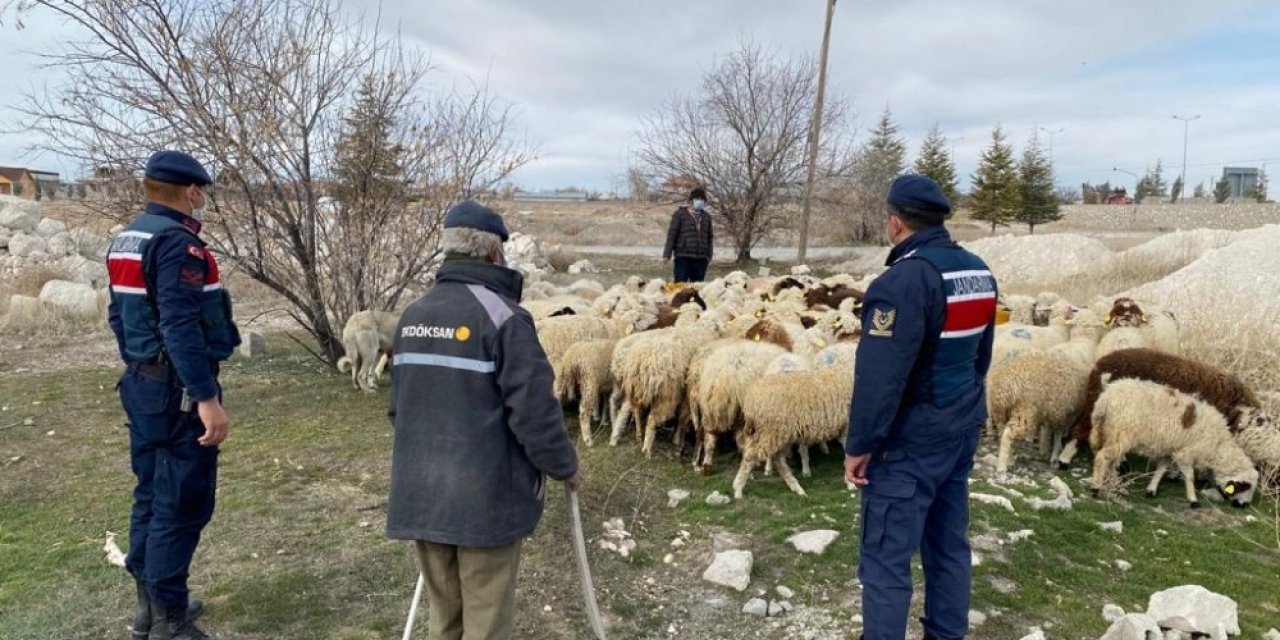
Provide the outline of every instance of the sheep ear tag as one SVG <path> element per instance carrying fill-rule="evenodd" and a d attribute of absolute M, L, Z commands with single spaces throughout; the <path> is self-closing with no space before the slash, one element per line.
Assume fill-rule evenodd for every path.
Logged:
<path fill-rule="evenodd" d="M 1236 493 L 1236 486 L 1234 482 L 1229 482 L 1224 488 L 1223 490 L 1226 495 L 1231 496 Z"/>
<path fill-rule="evenodd" d="M 892 337 L 893 333 L 893 327 L 896 321 L 896 310 L 891 308 L 887 309 L 873 308 L 872 327 L 868 335 L 882 337 Z"/>

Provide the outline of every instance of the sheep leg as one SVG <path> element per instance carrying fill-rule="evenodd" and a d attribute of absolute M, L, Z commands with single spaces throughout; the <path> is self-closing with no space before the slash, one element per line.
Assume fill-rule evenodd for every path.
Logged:
<path fill-rule="evenodd" d="M 642 454 L 647 458 L 652 458 L 654 444 L 656 439 L 656 433 L 660 425 L 658 417 L 659 413 L 651 410 L 645 422 L 643 441 L 641 448 Z"/>
<path fill-rule="evenodd" d="M 1068 469 L 1071 463 L 1078 450 L 1078 445 L 1077 440 L 1073 437 L 1068 437 L 1061 451 L 1057 457 L 1058 465 L 1059 469 Z"/>
<path fill-rule="evenodd" d="M 830 455 L 829 445 L 827 441 L 822 441 L 818 443 L 818 447 L 822 455 Z"/>
<path fill-rule="evenodd" d="M 1009 424 L 1005 428 L 1001 434 L 996 467 L 997 471 L 998 477 L 1003 477 L 1007 475 L 1007 470 L 1012 457 L 1012 451 L 1014 438 L 1013 425 Z"/>
<path fill-rule="evenodd" d="M 631 405 L 619 391 L 615 390 L 614 394 L 620 398 L 619 409 L 614 417 L 610 442 L 610 446 L 617 446 L 631 416 L 633 410 Z"/>
<path fill-rule="evenodd" d="M 1051 463 L 1058 458 L 1062 450 L 1064 437 L 1061 432 L 1055 432 L 1052 437 L 1053 441 L 1053 447 L 1049 457 L 1049 462 Z"/>
<path fill-rule="evenodd" d="M 733 482 L 734 499 L 739 500 L 743 499 L 743 490 L 757 462 L 745 456 L 742 460 L 738 471 Z"/>
<path fill-rule="evenodd" d="M 766 458 L 764 468 L 763 475 L 768 477 L 773 475 L 773 460 L 770 456 L 770 458 Z"/>
<path fill-rule="evenodd" d="M 1195 482 L 1195 471 L 1194 466 L 1183 461 L 1176 461 L 1179 471 L 1183 474 L 1185 491 L 1189 507 L 1193 509 L 1198 508 L 1200 505 L 1196 491 Z"/>
<path fill-rule="evenodd" d="M 1041 424 L 1039 428 L 1038 443 L 1038 447 L 1039 455 L 1043 458 L 1049 457 L 1051 453 L 1052 429 L 1048 424 Z"/>
<path fill-rule="evenodd" d="M 783 480 L 791 491 L 801 496 L 805 496 L 806 493 L 793 474 L 786 460 L 786 455 L 780 453 L 775 456 L 775 466 L 779 475 Z M 801 451 L 805 450 L 802 446 Z"/>
<path fill-rule="evenodd" d="M 807 478 L 811 477 L 809 447 L 805 445 L 797 445 L 801 462 L 802 470 L 802 476 Z"/>
<path fill-rule="evenodd" d="M 593 446 L 593 428 L 599 404 L 599 391 L 596 384 L 588 380 L 583 382 L 582 395 L 579 408 L 579 425 L 583 442 L 588 447 Z"/>
<path fill-rule="evenodd" d="M 1147 487 L 1145 493 L 1146 497 L 1151 498 L 1155 498 L 1157 494 L 1158 486 L 1165 475 L 1170 465 L 1170 460 L 1167 458 L 1162 458 L 1157 461 L 1157 466 Z"/>
<path fill-rule="evenodd" d="M 713 463 L 713 459 L 717 444 L 717 434 L 710 432 L 705 432 L 703 439 L 702 461 L 699 469 L 702 475 L 710 475 Z"/>

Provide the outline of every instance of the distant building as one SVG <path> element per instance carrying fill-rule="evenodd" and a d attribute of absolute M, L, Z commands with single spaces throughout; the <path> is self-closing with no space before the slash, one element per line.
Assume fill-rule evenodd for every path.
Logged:
<path fill-rule="evenodd" d="M 60 187 L 60 179 L 57 173 L 29 169 L 22 167 L 0 167 L 0 194 L 16 196 L 24 199 L 31 200 L 54 199 Z"/>
<path fill-rule="evenodd" d="M 1229 198 L 1234 200 L 1247 197 L 1257 185 L 1260 171 L 1256 168 L 1246 167 L 1223 167 L 1223 177 L 1229 185 Z"/>
<path fill-rule="evenodd" d="M 701 184 L 695 177 L 688 175 L 677 175 L 669 178 L 662 183 L 659 188 L 659 197 L 663 200 L 668 200 L 683 201 L 687 199 L 690 192 Z"/>
<path fill-rule="evenodd" d="M 558 190 L 554 191 L 542 191 L 536 192 L 516 191 L 514 195 L 514 200 L 521 201 L 573 202 L 586 202 L 588 194 L 584 191 L 569 191 Z"/>

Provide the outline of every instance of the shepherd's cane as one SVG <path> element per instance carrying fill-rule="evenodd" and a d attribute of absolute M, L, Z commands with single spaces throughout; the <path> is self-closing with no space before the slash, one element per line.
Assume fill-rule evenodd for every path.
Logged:
<path fill-rule="evenodd" d="M 420 571 L 414 593 L 413 598 L 402 638 L 402 640 L 410 640 L 422 591 L 424 587 L 424 574 Z"/>
<path fill-rule="evenodd" d="M 570 523 L 573 536 L 573 544 L 579 570 L 581 584 L 583 589 L 586 611 L 591 627 L 597 640 L 606 640 L 604 628 L 595 595 L 590 569 L 588 563 L 578 500 L 577 491 L 565 483 Z"/>

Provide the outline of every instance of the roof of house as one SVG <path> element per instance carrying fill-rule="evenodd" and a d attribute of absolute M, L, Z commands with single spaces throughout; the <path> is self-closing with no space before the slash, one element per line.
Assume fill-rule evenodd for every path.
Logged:
<path fill-rule="evenodd" d="M 25 168 L 17 167 L 8 167 L 0 166 L 0 175 L 11 180 L 21 180 L 24 173 L 30 173 Z"/>

